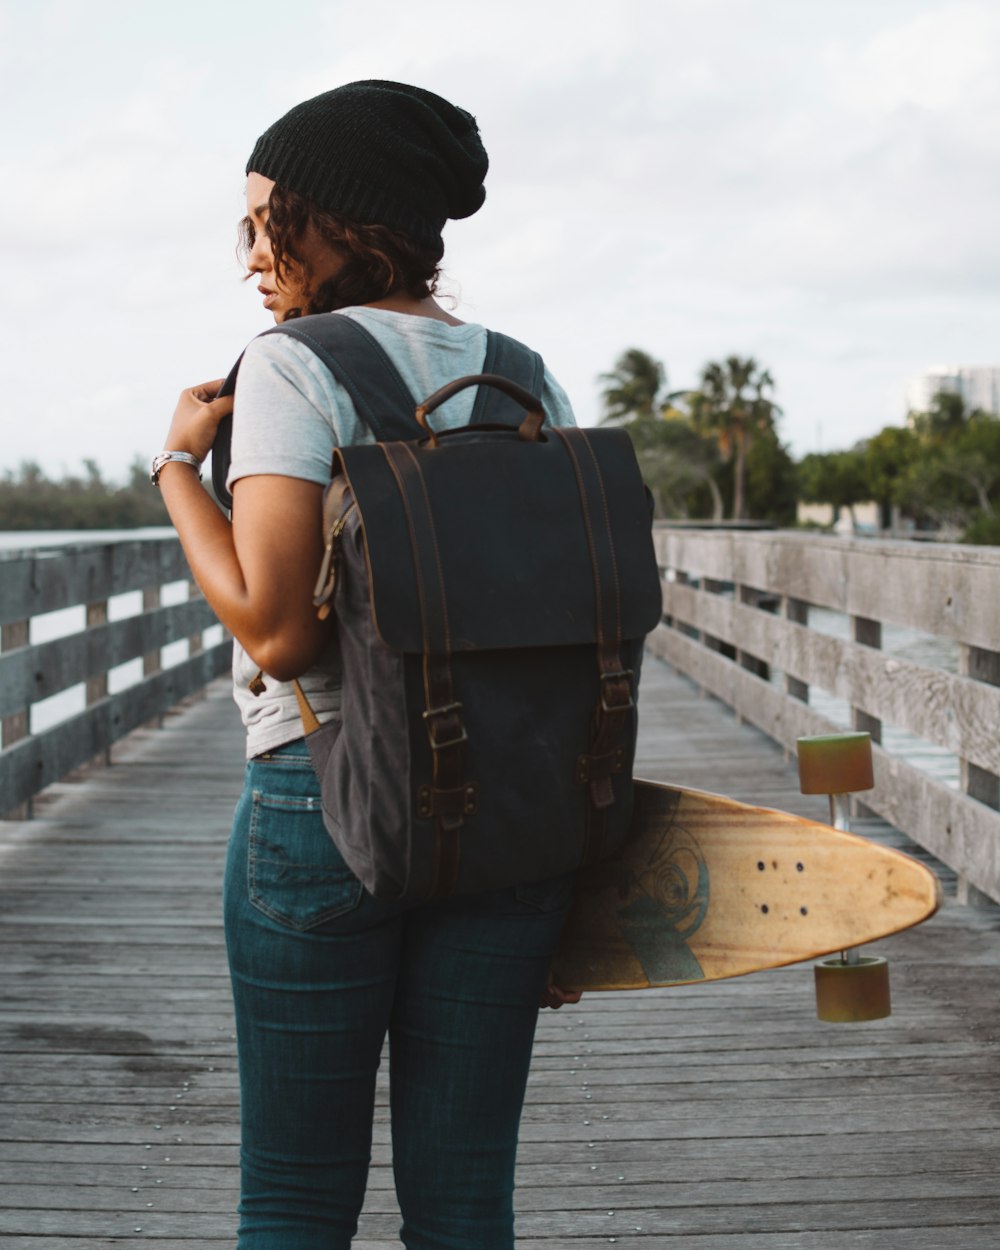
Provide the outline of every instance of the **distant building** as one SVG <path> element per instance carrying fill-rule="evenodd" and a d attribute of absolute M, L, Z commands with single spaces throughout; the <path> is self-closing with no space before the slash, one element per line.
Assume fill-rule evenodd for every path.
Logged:
<path fill-rule="evenodd" d="M 797 505 L 797 513 L 796 522 L 798 526 L 831 529 L 838 533 L 876 533 L 882 528 L 879 504 L 875 502 L 857 503 L 850 508 L 821 503 L 804 503 L 800 501 Z"/>
<path fill-rule="evenodd" d="M 906 394 L 907 411 L 929 411 L 935 394 L 942 391 L 960 394 L 969 410 L 978 409 L 1000 416 L 1000 366 L 968 366 L 946 365 L 932 368 L 919 375 L 908 384 Z"/>

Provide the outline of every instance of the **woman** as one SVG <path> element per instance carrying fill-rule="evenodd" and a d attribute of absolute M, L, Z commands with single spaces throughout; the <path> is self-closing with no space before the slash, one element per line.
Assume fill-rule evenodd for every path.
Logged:
<path fill-rule="evenodd" d="M 364 1196 L 371 1146 L 375 1079 L 384 1037 L 389 1037 L 393 1163 L 405 1246 L 418 1250 L 502 1250 L 513 1246 L 513 1178 L 517 1133 L 539 1001 L 555 1007 L 569 998 L 546 981 L 549 960 L 569 903 L 570 879 L 415 906 L 375 900 L 363 890 L 325 831 L 291 680 L 298 676 L 321 722 L 339 714 L 338 655 L 310 600 L 321 555 L 319 508 L 335 444 L 372 440 L 347 395 L 316 356 L 288 335 L 270 335 L 251 342 L 241 364 L 234 411 L 231 527 L 201 488 L 196 470 L 209 452 L 219 420 L 233 408 L 212 382 L 183 393 L 154 471 L 199 586 L 234 638 L 235 696 L 247 728 L 247 779 L 235 816 L 226 872 L 225 917 L 238 1030 L 242 1123 L 241 1250 L 330 1250 L 350 1245 Z M 398 83 L 370 81 L 340 87 L 295 107 L 261 136 L 247 165 L 246 260 L 276 322 L 313 312 L 355 318 L 378 339 L 416 396 L 424 397 L 454 377 L 482 371 L 486 330 L 455 319 L 434 299 L 445 219 L 469 216 L 483 204 L 487 158 L 473 117 L 432 93 Z M 573 423 L 564 392 L 547 375 L 543 399 L 550 422 Z M 474 397 L 469 389 L 449 405 L 446 424 L 466 424 Z"/>

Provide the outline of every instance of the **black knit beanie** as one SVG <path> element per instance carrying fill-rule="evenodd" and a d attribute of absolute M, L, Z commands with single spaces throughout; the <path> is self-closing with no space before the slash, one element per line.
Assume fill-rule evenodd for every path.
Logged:
<path fill-rule="evenodd" d="M 393 81 L 369 80 L 346 84 L 295 106 L 258 138 L 245 172 L 255 172 L 309 199 L 327 212 L 359 223 L 387 225 L 424 244 L 441 247 L 441 232 L 447 219 L 471 217 L 485 201 L 483 182 L 489 164 L 474 117 L 431 92 Z"/>

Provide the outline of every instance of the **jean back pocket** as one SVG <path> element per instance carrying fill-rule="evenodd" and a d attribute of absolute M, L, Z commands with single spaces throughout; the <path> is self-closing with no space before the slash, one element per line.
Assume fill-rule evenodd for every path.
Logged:
<path fill-rule="evenodd" d="M 297 930 L 311 929 L 358 907 L 363 891 L 362 883 L 347 866 L 323 825 L 320 798 L 313 796 L 274 795 L 254 789 L 252 799 L 248 875 L 250 901 L 256 908 L 275 921 Z"/>

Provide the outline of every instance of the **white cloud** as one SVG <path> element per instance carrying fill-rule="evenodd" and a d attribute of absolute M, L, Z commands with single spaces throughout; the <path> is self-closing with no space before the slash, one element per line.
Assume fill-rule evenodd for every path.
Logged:
<path fill-rule="evenodd" d="M 911 106 L 925 111 L 966 110 L 987 101 L 997 101 L 997 57 L 1000 50 L 1000 13 L 995 4 L 959 3 L 943 5 L 878 33 L 856 56 L 845 58 L 837 77 L 837 89 L 847 104 L 867 114 L 874 112 L 889 113 Z"/>
<path fill-rule="evenodd" d="M 817 0 L 566 0 L 408 4 L 395 0 L 301 0 L 292 40 L 266 0 L 145 6 L 122 0 L 59 1 L 35 6 L 0 5 L 0 98 L 15 124 L 3 154 L 0 244 L 8 290 L 0 333 L 13 348 L 2 374 L 9 402 L 22 417 L 5 437 L 6 459 L 92 456 L 116 471 L 156 446 L 181 387 L 225 372 L 247 338 L 264 326 L 255 292 L 242 288 L 232 253 L 246 158 L 257 134 L 296 101 L 355 77 L 388 77 L 424 83 L 477 113 L 492 160 L 484 212 L 449 227 L 447 269 L 464 311 L 538 344 L 588 420 L 597 416 L 596 376 L 632 343 L 665 358 L 673 385 L 688 385 L 708 357 L 756 353 L 777 376 L 786 434 L 801 452 L 813 445 L 817 424 L 856 437 L 901 414 L 904 379 L 933 359 L 995 359 L 1000 243 L 993 220 L 1000 192 L 1000 4 L 894 0 L 819 6 Z"/>

